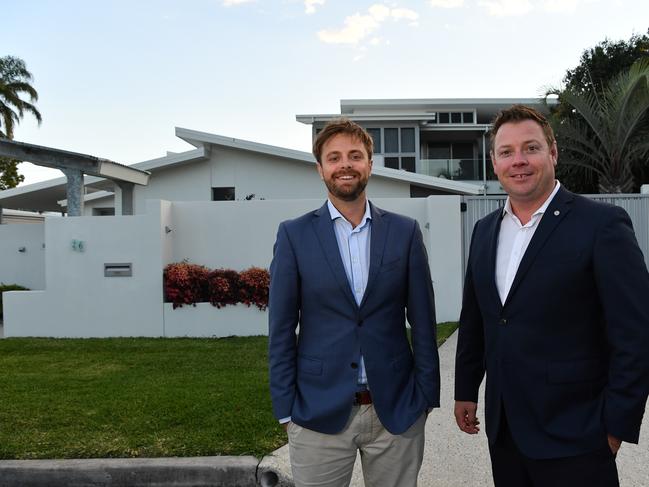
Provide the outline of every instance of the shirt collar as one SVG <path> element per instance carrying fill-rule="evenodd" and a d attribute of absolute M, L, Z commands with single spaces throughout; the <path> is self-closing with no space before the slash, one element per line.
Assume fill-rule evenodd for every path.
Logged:
<path fill-rule="evenodd" d="M 332 221 L 341 218 L 345 221 L 349 223 L 341 213 L 337 209 L 328 198 L 327 203 L 328 208 Z M 361 227 L 368 222 L 367 221 L 372 219 L 371 215 L 371 211 L 369 202 L 366 198 L 365 212 L 360 224 L 357 227 Z"/>
<path fill-rule="evenodd" d="M 547 209 L 547 208 L 558 191 L 560 187 L 560 183 L 557 179 L 555 186 L 552 192 L 544 202 L 531 216 L 542 215 Z M 505 205 L 503 209 L 503 215 L 508 214 L 514 217 L 515 216 L 511 207 L 510 197 L 508 195 Z"/>

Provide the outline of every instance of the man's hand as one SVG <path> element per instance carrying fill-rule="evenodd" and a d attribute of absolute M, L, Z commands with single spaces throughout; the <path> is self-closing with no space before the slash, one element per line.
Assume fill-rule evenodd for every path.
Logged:
<path fill-rule="evenodd" d="M 283 423 L 281 425 L 283 428 L 285 432 L 287 432 L 290 421 L 289 422 Z"/>
<path fill-rule="evenodd" d="M 480 423 L 476 416 L 477 408 L 477 403 L 468 401 L 456 401 L 454 411 L 456 421 L 460 430 L 468 434 L 477 434 L 480 430 L 478 426 Z"/>
<path fill-rule="evenodd" d="M 608 441 L 608 444 L 614 456 L 617 455 L 618 452 L 621 446 L 622 441 L 619 439 L 609 434 L 607 437 Z"/>

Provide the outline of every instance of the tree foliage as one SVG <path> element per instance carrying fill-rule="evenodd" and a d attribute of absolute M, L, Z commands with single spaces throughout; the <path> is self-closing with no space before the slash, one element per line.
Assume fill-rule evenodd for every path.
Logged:
<path fill-rule="evenodd" d="M 568 89 L 572 94 L 585 96 L 590 95 L 601 97 L 614 78 L 631 67 L 637 60 L 649 58 L 649 29 L 645 35 L 634 35 L 627 41 L 612 41 L 607 39 L 594 47 L 586 50 L 582 53 L 579 64 L 574 68 L 567 71 L 563 81 L 563 89 L 550 89 L 547 94 L 556 94 Z M 560 145 L 560 163 L 557 168 L 557 177 L 571 190 L 581 193 L 596 193 L 600 188 L 600 175 L 589 168 L 581 165 L 567 164 L 566 147 Z M 551 111 L 557 124 L 565 120 L 586 122 L 580 114 L 565 98 L 559 97 L 559 102 Z M 649 181 L 649 165 L 646 161 L 637 160 L 630 162 L 633 179 L 632 191 L 637 191 L 641 183 Z M 644 121 L 643 126 L 649 126 L 649 121 Z"/>
<path fill-rule="evenodd" d="M 42 119 L 41 115 L 34 104 L 38 99 L 38 94 L 31 84 L 33 76 L 27 69 L 25 62 L 19 58 L 11 56 L 0 57 L 0 137 L 13 139 L 15 126 L 23 119 L 25 114 L 29 113 L 35 117 L 39 124 Z M 24 180 L 23 176 L 17 173 L 17 165 L 20 161 L 0 156 L 0 190 L 14 187 Z"/>
<path fill-rule="evenodd" d="M 627 70 L 621 72 L 600 89 L 589 91 L 580 91 L 574 88 L 567 88 L 557 93 L 560 103 L 572 107 L 572 112 L 567 116 L 554 115 L 552 119 L 559 146 L 562 147 L 561 158 L 563 163 L 583 168 L 597 176 L 599 192 L 612 193 L 621 193 L 633 191 L 635 185 L 632 168 L 645 164 L 649 154 L 649 58 L 642 58 L 637 61 Z"/>
<path fill-rule="evenodd" d="M 18 173 L 17 166 L 21 161 L 15 159 L 0 157 L 0 190 L 10 189 L 15 187 L 23 181 L 24 181 L 24 176 Z"/>

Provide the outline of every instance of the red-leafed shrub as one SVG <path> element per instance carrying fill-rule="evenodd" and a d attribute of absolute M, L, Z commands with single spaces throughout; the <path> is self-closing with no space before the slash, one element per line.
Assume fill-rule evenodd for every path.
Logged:
<path fill-rule="evenodd" d="M 202 302 L 207 300 L 208 280 L 209 271 L 206 267 L 186 262 L 168 264 L 164 270 L 164 283 L 165 301 L 173 303 L 173 309 L 188 304 L 194 305 L 198 302 Z"/>
<path fill-rule="evenodd" d="M 208 301 L 214 306 L 220 308 L 229 304 L 237 304 L 239 301 L 239 274 L 235 271 L 227 269 L 218 269 L 210 272 L 208 278 Z"/>
<path fill-rule="evenodd" d="M 164 270 L 164 281 L 165 301 L 173 303 L 173 309 L 189 304 L 194 305 L 199 302 L 208 302 L 219 308 L 231 304 L 243 303 L 248 306 L 255 305 L 261 310 L 265 310 L 268 304 L 268 299 L 270 278 L 269 273 L 266 269 L 253 267 L 239 273 L 233 270 L 225 269 L 210 270 L 206 267 L 186 262 L 168 264 Z"/>
<path fill-rule="evenodd" d="M 240 290 L 240 301 L 248 305 L 254 304 L 261 310 L 265 310 L 268 304 L 270 278 L 269 273 L 266 269 L 256 267 L 252 267 L 239 273 Z"/>

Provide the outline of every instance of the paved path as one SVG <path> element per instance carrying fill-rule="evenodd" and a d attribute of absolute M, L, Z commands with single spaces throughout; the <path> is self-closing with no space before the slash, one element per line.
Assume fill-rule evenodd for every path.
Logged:
<path fill-rule="evenodd" d="M 441 407 L 430 414 L 426 424 L 426 442 L 423 465 L 419 477 L 419 485 L 423 487 L 493 487 L 486 437 L 483 430 L 479 435 L 467 435 L 460 432 L 456 425 L 452 414 L 453 406 L 454 357 L 457 338 L 456 332 L 439 348 L 441 372 Z M 649 487 L 649 409 L 645 414 L 641 437 L 639 445 L 623 444 L 617 459 L 620 475 L 621 487 Z M 271 465 L 289 479 L 290 471 L 287 445 L 275 451 L 273 457 L 266 457 L 262 463 Z M 359 461 L 357 460 L 351 487 L 364 487 Z M 479 403 L 479 418 L 484 420 L 484 413 Z M 479 397 L 483 398 L 483 390 Z"/>

